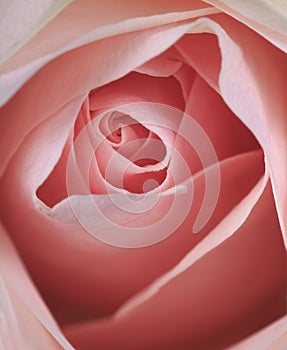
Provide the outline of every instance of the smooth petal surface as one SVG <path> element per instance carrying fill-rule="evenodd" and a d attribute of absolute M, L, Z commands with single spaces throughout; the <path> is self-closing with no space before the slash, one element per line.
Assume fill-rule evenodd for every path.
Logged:
<path fill-rule="evenodd" d="M 74 348 L 66 341 L 32 282 L 7 234 L 1 224 L 0 231 L 0 314 L 1 319 L 0 340 L 1 349 L 10 350 L 18 350 L 27 349 L 36 350 L 40 348 L 44 350 L 59 350 L 63 349 L 70 350 Z"/>
<path fill-rule="evenodd" d="M 247 28 L 230 18 L 217 15 L 218 21 L 238 46 L 242 52 L 237 56 L 240 61 L 233 60 L 232 64 L 227 63 L 223 58 L 223 67 L 221 72 L 219 85 L 224 99 L 230 107 L 253 132 L 257 137 L 265 151 L 273 187 L 275 198 L 275 202 L 278 210 L 280 223 L 282 228 L 284 241 L 286 246 L 286 231 L 287 223 L 286 219 L 287 205 L 287 144 L 286 140 L 287 130 L 287 122 L 286 118 L 287 104 L 285 93 L 285 82 L 283 77 L 287 74 L 287 59 L 286 55 L 253 32 Z M 237 72 L 236 64 L 240 66 L 240 78 L 237 79 L 236 84 L 232 83 Z M 276 122 L 273 120 L 276 115 Z"/>
<path fill-rule="evenodd" d="M 285 348 L 287 343 L 287 332 L 285 331 L 283 335 L 278 339 L 274 342 L 271 344 L 273 345 L 271 345 L 269 350 L 281 350 Z M 286 330 L 286 327 L 285 328 Z"/>
<path fill-rule="evenodd" d="M 190 267 L 163 286 L 151 297 L 128 312 L 119 314 L 118 317 L 72 326 L 65 332 L 77 349 L 92 349 L 96 346 L 106 349 L 113 349 L 116 343 L 117 349 L 173 349 L 188 346 L 198 349 L 219 349 L 261 327 L 284 314 L 286 303 L 285 292 L 286 258 L 278 221 L 273 200 L 270 183 L 254 208 L 250 216 L 231 238 L 227 240 L 211 252 L 205 255 Z"/>
<path fill-rule="evenodd" d="M 234 155 L 250 151 L 259 148 L 259 144 L 257 143 L 255 138 L 252 134 L 228 107 L 228 106 L 217 92 L 212 88 L 199 75 L 195 79 L 191 92 L 187 101 L 185 112 L 192 118 L 199 123 L 206 134 L 209 138 L 216 152 L 218 159 L 221 160 Z M 187 39 L 187 45 L 192 45 L 190 44 Z"/>
<path fill-rule="evenodd" d="M 128 0 L 123 0 L 119 1 L 115 4 L 112 0 L 108 2 L 88 0 L 83 0 L 74 2 L 48 25 L 31 41 L 21 50 L 3 65 L 0 70 L 0 86 L 4 84 L 0 92 L 0 105 L 3 105 L 31 76 L 48 62 L 63 53 L 80 46 L 111 36 L 143 29 L 149 28 L 182 20 L 218 12 L 218 10 L 198 0 L 191 2 L 182 0 L 175 3 L 171 1 L 166 2 L 161 0 L 145 3 Z"/>
<path fill-rule="evenodd" d="M 259 331 L 253 334 L 237 344 L 230 347 L 228 350 L 244 350 L 248 349 L 257 350 L 284 350 L 286 347 L 286 340 L 287 320 L 287 316 L 285 315 L 271 324 Z"/>
<path fill-rule="evenodd" d="M 43 27 L 66 6 L 72 1 L 70 0 L 48 0 L 24 1 L 18 0 L 12 1 L 6 0 L 2 0 L 0 4 L 0 11 L 1 15 L 0 26 L 0 32 L 2 37 L 0 43 L 0 65 L 18 50 L 34 35 Z"/>
<path fill-rule="evenodd" d="M 266 186 L 269 177 L 267 173 L 265 174 L 243 200 L 201 241 L 196 246 L 172 269 L 162 276 L 152 285 L 141 293 L 138 294 L 125 305 L 121 308 L 120 313 L 124 313 L 130 309 L 135 307 L 143 302 L 159 291 L 160 288 L 191 266 L 202 257 L 233 235 L 244 223 L 246 221 L 252 210 L 261 196 Z"/>
<path fill-rule="evenodd" d="M 211 17 L 221 26 L 203 19 L 201 23 L 205 23 L 210 26 L 208 32 L 216 34 L 219 41 L 222 64 L 219 76 L 211 72 L 208 76 L 202 75 L 212 87 L 218 88 L 222 97 L 232 111 L 242 120 L 258 139 L 267 156 L 267 160 L 270 173 L 284 239 L 286 245 L 286 223 L 287 201 L 286 197 L 287 189 L 286 176 L 287 163 L 286 146 L 287 123 L 286 119 L 287 101 L 285 97 L 285 84 L 284 77 L 287 73 L 287 59 L 285 54 L 245 26 L 226 15 L 219 14 Z M 197 52 L 193 53 L 192 49 L 183 45 L 179 42 L 176 46 L 179 51 L 185 58 L 190 60 L 200 72 L 204 72 L 204 64 Z M 276 122 L 274 122 L 274 115 L 276 115 Z M 240 66 L 240 72 L 237 71 Z"/>
<path fill-rule="evenodd" d="M 286 22 L 287 16 L 287 6 L 285 0 L 242 0 L 238 1 L 230 0 L 202 0 L 205 2 L 212 5 L 233 17 L 244 23 L 256 32 L 257 32 L 273 44 L 287 53 L 287 26 Z"/>

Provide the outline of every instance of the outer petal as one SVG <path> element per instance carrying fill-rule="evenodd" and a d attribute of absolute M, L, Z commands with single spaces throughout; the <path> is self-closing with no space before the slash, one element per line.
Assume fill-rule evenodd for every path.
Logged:
<path fill-rule="evenodd" d="M 246 24 L 248 26 L 260 34 L 276 46 L 287 52 L 287 3 L 283 0 L 242 0 L 238 1 L 230 0 L 204 0 L 204 2 L 211 4 L 225 12 L 231 16 Z"/>
<path fill-rule="evenodd" d="M 285 295 L 286 257 L 272 196 L 270 182 L 266 189 L 249 217 L 233 236 L 163 285 L 147 299 L 125 312 L 118 313 L 115 318 L 71 326 L 67 331 L 68 336 L 77 349 L 93 349 L 98 346 L 102 349 L 113 349 L 116 343 L 117 349 L 173 349 L 182 347 L 198 349 L 219 349 L 247 335 L 285 313 L 286 302 Z"/>
<path fill-rule="evenodd" d="M 60 11 L 72 1 L 70 0 L 38 0 L 26 1 L 16 0 L 12 1 L 6 0 L 2 0 L 0 4 L 0 11 L 1 15 L 0 26 L 1 39 L 0 44 L 0 65 L 18 50 L 50 20 Z"/>
<path fill-rule="evenodd" d="M 206 23 L 211 26 L 206 31 L 217 35 L 219 42 L 222 63 L 218 83 L 216 75 L 210 73 L 207 77 L 203 75 L 211 85 L 219 90 L 222 97 L 231 109 L 247 126 L 256 136 L 265 152 L 275 195 L 275 200 L 286 246 L 287 244 L 286 233 L 287 219 L 286 215 L 287 209 L 287 137 L 287 121 L 286 117 L 287 103 L 285 89 L 285 77 L 287 73 L 287 56 L 281 51 L 244 25 L 228 16 L 221 14 L 212 16 L 219 25 L 206 19 L 198 20 L 198 24 Z M 175 46 L 183 56 L 196 66 L 199 71 L 205 73 L 204 63 L 197 54 L 193 52 L 192 47 L 183 47 L 180 42 Z M 196 28 L 200 32 L 200 25 Z"/>
<path fill-rule="evenodd" d="M 3 88 L 0 89 L 0 106 L 4 103 L 37 71 L 49 61 L 67 51 L 85 44 L 111 36 L 175 22 L 186 19 L 191 19 L 200 16 L 218 12 L 218 10 L 198 0 L 191 2 L 184 0 L 176 2 L 159 0 L 147 3 L 143 2 L 136 2 L 129 0 L 122 0 L 115 3 L 113 0 L 105 1 L 82 0 L 73 2 L 69 7 L 58 16 L 21 50 L 3 65 L 0 70 L 0 88 L 3 83 Z"/>
<path fill-rule="evenodd" d="M 285 87 L 285 77 L 287 73 L 287 56 L 281 51 L 241 24 L 225 16 L 217 15 L 218 23 L 223 27 L 240 49 L 239 53 L 236 59 L 230 64 L 223 58 L 223 68 L 220 75 L 220 87 L 222 96 L 233 111 L 240 117 L 243 122 L 247 124 L 260 141 L 266 155 L 274 192 L 276 206 L 278 210 L 280 223 L 282 228 L 285 245 L 287 246 L 286 230 L 287 224 L 287 143 L 287 120 L 286 118 L 287 106 Z M 239 76 L 236 65 L 240 66 L 240 78 Z M 236 84 L 234 84 L 234 78 L 237 74 Z"/>
<path fill-rule="evenodd" d="M 53 319 L 30 279 L 23 265 L 5 231 L 0 225 L 0 317 L 1 321 L 0 330 L 0 347 L 4 350 L 20 350 L 27 349 L 36 350 L 40 349 L 47 350 L 59 350 L 64 349 L 69 350 L 73 350 L 72 346 L 67 342 Z"/>

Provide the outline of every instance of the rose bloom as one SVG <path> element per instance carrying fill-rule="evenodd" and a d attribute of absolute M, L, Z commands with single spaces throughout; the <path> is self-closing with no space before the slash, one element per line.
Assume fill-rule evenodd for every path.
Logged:
<path fill-rule="evenodd" d="M 0 181 L 1 210 L 0 249 L 0 348 L 4 350 L 71 350 L 118 349 L 130 350 L 287 349 L 286 279 L 287 169 L 287 108 L 286 87 L 287 65 L 287 8 L 284 1 L 250 0 L 169 1 L 91 0 L 66 1 L 52 0 L 5 1 L 1 2 L 0 87 L 1 176 Z"/>

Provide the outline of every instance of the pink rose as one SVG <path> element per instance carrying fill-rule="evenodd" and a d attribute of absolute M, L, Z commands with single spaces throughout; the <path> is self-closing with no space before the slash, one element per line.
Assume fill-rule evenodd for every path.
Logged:
<path fill-rule="evenodd" d="M 64 8 L 68 1 L 32 1 L 16 4 L 4 0 L 0 30 L 4 34 L 0 49 L 1 154 L 0 309 L 0 349 L 75 349 L 79 350 L 110 349 L 174 350 L 179 349 L 282 349 L 286 347 L 286 252 L 284 248 L 287 204 L 287 130 L 285 80 L 287 69 L 287 46 L 286 7 L 281 1 L 272 1 L 272 6 L 264 0 L 234 2 L 229 0 L 132 2 L 125 0 L 107 2 L 85 0 L 73 2 Z"/>

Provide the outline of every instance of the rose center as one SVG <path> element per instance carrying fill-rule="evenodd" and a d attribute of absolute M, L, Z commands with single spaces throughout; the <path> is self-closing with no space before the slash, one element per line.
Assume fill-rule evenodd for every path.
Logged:
<path fill-rule="evenodd" d="M 134 193 L 146 193 L 158 187 L 164 180 L 166 176 L 167 166 L 164 162 L 167 153 L 165 145 L 161 139 L 153 132 L 139 122 L 128 115 L 117 112 L 114 112 L 103 117 L 99 123 L 99 130 L 104 138 L 102 150 L 95 153 L 99 164 L 103 164 L 101 157 L 103 153 L 111 155 L 106 160 L 105 164 L 100 169 L 104 178 L 111 184 L 116 187 L 121 188 Z"/>

